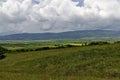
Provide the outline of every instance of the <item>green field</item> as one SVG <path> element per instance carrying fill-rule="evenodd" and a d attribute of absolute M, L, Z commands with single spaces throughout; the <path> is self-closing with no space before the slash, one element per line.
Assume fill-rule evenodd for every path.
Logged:
<path fill-rule="evenodd" d="M 23 40 L 24 41 L 20 40 L 17 40 L 13 41 L 7 40 L 9 41 L 0 41 L 0 46 L 2 46 L 11 50 L 12 48 L 12 50 L 16 49 L 29 48 L 33 48 L 44 47 L 48 46 L 49 47 L 57 45 L 71 44 L 80 44 L 86 42 L 86 41 L 89 42 L 89 39 L 88 41 L 86 40 L 87 41 L 81 40 L 82 41 L 78 40 L 28 40 L 30 41 L 26 40 L 27 41 Z"/>
<path fill-rule="evenodd" d="M 98 45 L 90 46 L 84 46 L 72 47 L 68 47 L 57 49 L 53 49 L 37 51 L 24 52 L 20 53 L 18 52 L 6 53 L 5 55 L 6 57 L 5 58 L 0 60 L 0 80 L 120 80 L 120 43 L 115 44 Z M 67 43 L 75 44 L 75 42 L 66 42 L 62 41 L 64 42 L 59 43 L 61 42 L 54 43 L 56 42 L 47 43 L 43 42 L 47 45 L 48 43 L 50 47 L 58 43 L 63 44 L 69 44 Z M 34 46 L 30 45 L 31 43 L 28 45 L 26 41 L 22 43 L 27 44 L 27 45 L 23 45 L 21 46 L 22 48 L 33 46 L 32 47 L 40 46 L 39 47 L 41 46 L 37 44 L 34 43 Z M 13 42 L 12 45 L 7 45 L 8 43 L 8 41 L 6 45 L 4 43 L 4 47 L 5 47 L 12 50 L 12 49 L 8 47 L 13 47 Z M 19 46 L 16 46 L 17 43 L 21 44 L 21 42 L 15 42 L 14 49 L 17 47 L 21 47 Z M 76 44 L 80 43 L 81 42 L 77 41 Z M 40 44 L 39 41 L 37 42 Z"/>

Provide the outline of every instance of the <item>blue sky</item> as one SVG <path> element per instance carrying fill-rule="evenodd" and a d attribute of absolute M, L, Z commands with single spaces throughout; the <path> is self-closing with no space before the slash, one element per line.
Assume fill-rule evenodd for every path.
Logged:
<path fill-rule="evenodd" d="M 13 31 L 14 32 L 27 32 L 32 33 L 51 32 L 59 32 L 75 30 L 88 30 L 101 29 L 116 30 L 120 30 L 120 1 L 118 0 L 0 0 L 0 33 L 5 32 Z"/>

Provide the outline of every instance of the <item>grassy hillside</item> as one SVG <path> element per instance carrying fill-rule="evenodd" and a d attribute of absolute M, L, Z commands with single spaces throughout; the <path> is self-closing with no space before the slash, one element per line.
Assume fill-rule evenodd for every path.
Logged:
<path fill-rule="evenodd" d="M 6 54 L 6 58 L 1 60 L 0 61 L 0 80 L 120 80 L 120 44 L 110 44 L 106 45 L 90 46 L 79 47 L 69 48 L 58 49 L 41 51 L 37 51 L 20 53 L 14 53 Z"/>

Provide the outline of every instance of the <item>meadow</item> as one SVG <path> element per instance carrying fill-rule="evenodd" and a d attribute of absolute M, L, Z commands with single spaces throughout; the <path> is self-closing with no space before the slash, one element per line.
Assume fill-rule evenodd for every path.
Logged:
<path fill-rule="evenodd" d="M 93 43 L 90 45 L 82 46 L 80 45 L 85 43 L 85 41 L 72 41 L 74 40 L 68 41 L 67 40 L 65 41 L 19 41 L 12 41 L 14 42 L 8 41 L 2 42 L 0 43 L 1 45 L 9 50 L 11 50 L 14 52 L 9 52 L 4 55 L 6 56 L 5 58 L 0 60 L 0 80 L 120 80 L 120 43 L 114 43 L 106 44 L 92 45 Z M 68 47 L 58 48 L 52 48 L 44 50 L 32 51 L 20 52 L 14 50 L 16 50 L 25 48 L 29 49 L 33 48 L 31 49 L 42 47 L 60 46 L 62 45 L 66 46 Z M 89 41 L 86 43 L 90 43 Z M 68 45 L 69 43 L 69 47 Z"/>

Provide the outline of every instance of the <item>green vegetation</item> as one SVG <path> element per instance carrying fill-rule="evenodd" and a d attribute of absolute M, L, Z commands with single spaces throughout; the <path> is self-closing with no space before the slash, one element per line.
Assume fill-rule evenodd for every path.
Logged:
<path fill-rule="evenodd" d="M 0 41 L 0 45 L 8 49 L 13 50 L 27 48 L 33 48 L 31 49 L 35 48 L 44 47 L 48 46 L 46 47 L 56 46 L 57 44 L 57 46 L 61 45 L 72 44 L 70 43 L 75 44 L 79 44 L 83 43 L 87 41 L 88 43 L 87 39 L 86 41 L 82 40 L 84 41 L 80 40 L 82 41 L 78 40 L 31 40 L 29 41 L 25 40 L 27 41 L 22 40 L 24 41 L 20 40 L 22 41 L 18 40 L 13 41 L 7 40 L 9 41 Z"/>
<path fill-rule="evenodd" d="M 54 43 L 53 45 L 45 46 L 40 46 L 38 44 L 36 48 L 35 44 L 30 48 L 31 44 L 29 47 L 28 44 L 24 47 L 21 48 L 11 49 L 7 47 L 9 45 L 4 45 L 4 47 L 8 48 L 10 52 L 4 55 L 7 57 L 1 60 L 0 61 L 0 80 L 120 80 L 120 43 L 111 44 L 109 43 L 103 42 L 99 41 L 101 42 L 95 42 L 95 45 L 93 45 L 92 43 L 94 42 L 92 42 L 88 44 L 86 43 L 82 44 L 79 42 L 76 43 L 74 42 L 70 44 L 69 42 L 63 42 L 58 44 Z M 18 46 L 15 45 L 15 47 L 21 47 L 17 45 Z M 16 50 L 18 50 L 23 50 L 20 52 Z M 28 50 L 29 51 L 24 51 L 24 50 Z M 99 44 L 103 43 L 102 44 L 102 45 Z M 94 46 L 91 46 L 91 43 L 92 45 Z M 51 43 L 46 43 L 49 44 Z M 61 44 L 64 43 L 63 45 Z"/>
<path fill-rule="evenodd" d="M 3 59 L 5 56 L 4 55 L 7 51 L 8 50 L 0 46 L 0 59 Z"/>
<path fill-rule="evenodd" d="M 100 45 L 109 44 L 109 42 L 99 41 L 100 42 L 96 41 L 98 42 L 92 42 L 87 45 L 91 45 L 89 46 L 93 45 Z"/>

